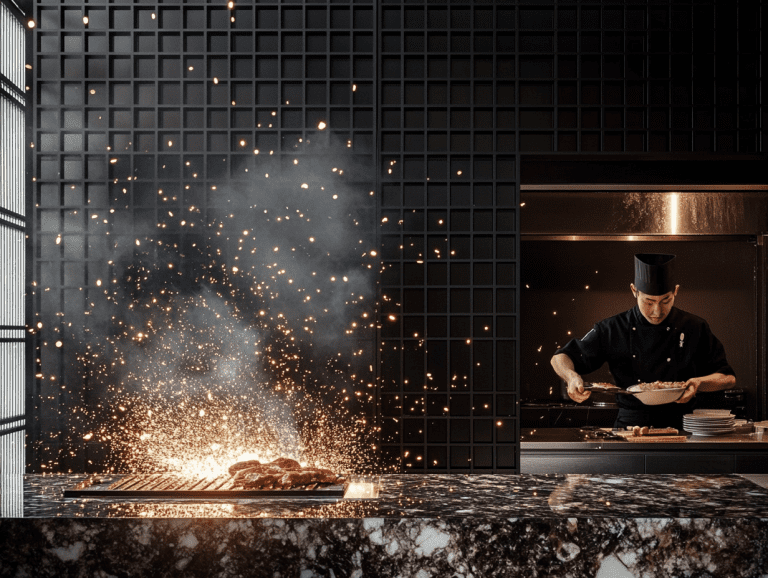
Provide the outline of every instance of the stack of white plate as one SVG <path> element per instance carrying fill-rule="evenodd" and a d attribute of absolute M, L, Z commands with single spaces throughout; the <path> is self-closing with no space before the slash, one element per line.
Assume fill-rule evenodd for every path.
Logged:
<path fill-rule="evenodd" d="M 683 416 L 683 429 L 695 435 L 706 436 L 714 436 L 727 434 L 735 432 L 735 417 L 731 414 L 729 410 L 694 410 L 694 413 Z"/>

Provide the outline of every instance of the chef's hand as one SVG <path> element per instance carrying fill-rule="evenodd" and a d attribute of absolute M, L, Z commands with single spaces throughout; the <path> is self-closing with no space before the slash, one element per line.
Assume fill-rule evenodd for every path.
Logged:
<path fill-rule="evenodd" d="M 576 375 L 569 380 L 567 390 L 569 397 L 578 403 L 582 403 L 591 396 L 591 392 L 585 392 L 582 376 Z"/>
<path fill-rule="evenodd" d="M 691 378 L 685 382 L 685 390 L 683 394 L 676 402 L 679 403 L 686 403 L 692 399 L 696 395 L 697 391 L 703 381 L 699 378 Z"/>

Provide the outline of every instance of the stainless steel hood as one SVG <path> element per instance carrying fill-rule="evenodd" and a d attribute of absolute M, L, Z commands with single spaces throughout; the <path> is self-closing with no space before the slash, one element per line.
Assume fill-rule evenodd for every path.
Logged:
<path fill-rule="evenodd" d="M 521 232 L 524 238 L 529 236 L 576 240 L 583 237 L 606 236 L 631 240 L 654 236 L 672 237 L 705 236 L 759 236 L 768 233 L 768 185 L 718 185 L 714 186 L 648 185 L 537 185 L 521 186 Z"/>

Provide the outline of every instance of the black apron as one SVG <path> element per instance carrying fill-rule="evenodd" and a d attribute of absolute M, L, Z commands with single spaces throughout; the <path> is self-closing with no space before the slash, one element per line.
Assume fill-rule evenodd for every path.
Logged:
<path fill-rule="evenodd" d="M 632 325 L 629 332 L 629 349 L 632 356 L 632 369 L 638 383 L 646 383 L 656 381 L 672 382 L 685 380 L 679 369 L 686 338 L 684 331 L 675 326 L 675 310 L 660 325 L 653 325 L 644 318 L 636 307 L 631 313 L 630 318 Z M 693 400 L 685 404 L 673 403 L 656 406 L 648 406 L 633 397 L 617 393 L 617 401 L 619 412 L 613 427 L 624 429 L 628 426 L 671 427 L 682 429 L 682 416 L 691 412 L 695 404 Z"/>

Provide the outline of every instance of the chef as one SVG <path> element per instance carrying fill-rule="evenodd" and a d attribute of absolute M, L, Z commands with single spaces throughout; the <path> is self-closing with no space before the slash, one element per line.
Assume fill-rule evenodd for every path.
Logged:
<path fill-rule="evenodd" d="M 728 364 L 723 346 L 704 319 L 673 306 L 678 292 L 674 274 L 675 256 L 666 254 L 636 254 L 634 260 L 634 282 L 629 285 L 637 304 L 631 309 L 599 322 L 581 339 L 573 339 L 556 351 L 551 361 L 554 371 L 567 383 L 569 397 L 580 404 L 591 395 L 584 391 L 583 375 L 591 373 L 607 362 L 617 386 L 623 390 L 637 383 L 662 382 L 685 382 L 685 392 L 677 402 L 653 406 L 644 404 L 631 395 L 617 394 L 618 414 L 614 427 L 623 429 L 629 426 L 670 427 L 682 429 L 682 417 L 693 409 L 695 393 L 731 389 L 735 384 L 734 370 Z"/>

